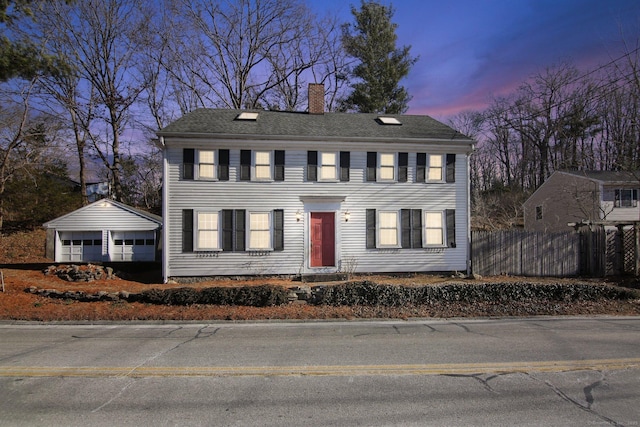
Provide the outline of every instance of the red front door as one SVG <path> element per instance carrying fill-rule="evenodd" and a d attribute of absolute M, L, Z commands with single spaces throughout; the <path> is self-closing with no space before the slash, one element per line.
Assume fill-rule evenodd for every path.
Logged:
<path fill-rule="evenodd" d="M 335 215 L 331 212 L 327 213 L 321 212 L 312 212 L 311 215 L 311 267 L 335 266 L 335 234 L 334 221 Z"/>

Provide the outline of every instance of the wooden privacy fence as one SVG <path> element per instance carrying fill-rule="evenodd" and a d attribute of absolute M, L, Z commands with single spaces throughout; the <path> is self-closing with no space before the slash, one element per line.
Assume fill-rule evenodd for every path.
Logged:
<path fill-rule="evenodd" d="M 580 274 L 580 233 L 576 232 L 549 233 L 531 232 L 520 230 L 506 230 L 504 231 L 476 231 L 472 233 L 472 272 L 484 275 L 499 275 L 503 274 L 527 276 L 574 276 Z"/>
<path fill-rule="evenodd" d="M 584 228 L 579 231 L 571 231 L 555 233 L 531 232 L 520 230 L 488 231 L 473 231 L 472 236 L 472 272 L 482 275 L 554 276 L 558 277 L 579 275 L 601 277 L 607 275 L 640 274 L 640 260 L 639 256 L 640 238 L 640 228 L 626 229 L 606 229 L 602 227 L 593 227 L 593 229 Z"/>

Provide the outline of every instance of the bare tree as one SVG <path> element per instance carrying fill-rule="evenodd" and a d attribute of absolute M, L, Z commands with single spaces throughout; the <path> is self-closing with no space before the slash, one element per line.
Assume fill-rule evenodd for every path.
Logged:
<path fill-rule="evenodd" d="M 148 13 L 143 10 L 144 4 L 139 0 L 109 0 L 99 1 L 90 0 L 80 2 L 39 4 L 42 8 L 40 25 L 57 30 L 46 35 L 49 43 L 62 50 L 70 73 L 64 81 L 49 81 L 51 92 L 67 97 L 63 104 L 81 133 L 76 136 L 80 157 L 85 143 L 90 141 L 91 147 L 107 169 L 113 185 L 115 200 L 122 199 L 121 174 L 121 153 L 122 139 L 128 123 L 130 110 L 146 84 L 134 74 L 136 59 L 142 47 L 138 43 L 135 34 L 146 31 L 145 24 Z M 77 102 L 78 98 L 71 95 L 82 93 L 78 97 L 86 101 L 82 104 Z M 80 114 L 79 106 L 85 107 L 84 111 Z"/>
<path fill-rule="evenodd" d="M 0 229 L 2 229 L 5 213 L 4 198 L 3 196 L 6 188 L 6 184 L 19 169 L 24 166 L 26 160 L 19 155 L 18 150 L 27 143 L 26 130 L 28 126 L 30 114 L 30 100 L 35 82 L 35 79 L 29 82 L 26 86 L 20 89 L 17 96 L 2 96 L 4 98 L 0 104 Z"/>
<path fill-rule="evenodd" d="M 72 133 L 75 145 L 78 168 L 78 177 L 83 205 L 88 204 L 86 170 L 87 143 L 91 139 L 89 135 L 94 119 L 96 105 L 95 92 L 91 87 L 86 94 L 80 92 L 80 76 L 74 71 L 69 69 L 64 72 L 44 76 L 39 80 L 38 89 L 45 101 L 43 104 L 48 106 L 54 114 L 61 108 L 66 113 L 68 126 Z M 64 114 L 59 114 L 60 118 Z"/>
<path fill-rule="evenodd" d="M 320 62 L 330 38 L 321 31 L 315 18 L 304 3 L 298 0 L 220 0 L 216 1 L 177 1 L 175 16 L 181 17 L 188 25 L 175 24 L 182 33 L 176 39 L 173 58 L 178 52 L 182 60 L 177 64 L 171 64 L 173 79 L 189 90 L 197 92 L 196 101 L 202 105 L 230 108 L 262 108 L 271 106 L 282 109 L 298 108 L 300 101 L 299 92 L 303 75 Z"/>
<path fill-rule="evenodd" d="M 0 230 L 3 226 L 5 215 L 9 207 L 5 205 L 5 193 L 8 183 L 18 177 L 26 177 L 31 180 L 36 179 L 30 174 L 58 161 L 60 151 L 53 145 L 57 139 L 52 136 L 60 129 L 56 118 L 37 113 L 32 106 L 34 87 L 38 77 L 31 80 L 16 80 L 5 83 L 0 87 Z"/>
<path fill-rule="evenodd" d="M 267 109 L 291 111 L 302 110 L 307 107 L 308 96 L 307 91 L 309 80 L 318 83 L 322 83 L 325 87 L 325 109 L 331 111 L 337 109 L 337 97 L 342 96 L 346 86 L 346 56 L 340 44 L 340 24 L 336 16 L 328 16 L 320 21 L 315 21 L 313 17 L 309 17 L 310 28 L 306 36 L 292 38 L 290 45 L 275 45 L 273 51 L 267 54 L 267 59 L 274 75 L 275 86 L 264 94 Z"/>
<path fill-rule="evenodd" d="M 640 167 L 640 122 L 638 118 L 640 114 L 640 48 L 637 40 L 635 46 L 630 46 L 627 41 L 623 39 L 623 53 L 621 57 L 611 63 L 605 71 L 598 107 L 598 112 L 602 120 L 604 136 L 601 142 L 599 152 L 603 168 L 611 170 L 622 170 L 637 171 Z"/>

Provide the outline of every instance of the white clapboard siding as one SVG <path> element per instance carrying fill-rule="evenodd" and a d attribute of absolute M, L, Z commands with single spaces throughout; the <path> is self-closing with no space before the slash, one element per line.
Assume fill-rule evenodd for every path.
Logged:
<path fill-rule="evenodd" d="M 153 239 L 162 226 L 162 219 L 154 215 L 140 211 L 123 204 L 110 200 L 104 199 L 83 207 L 46 223 L 42 226 L 53 231 L 50 235 L 53 240 L 50 244 L 53 248 L 53 257 L 56 262 L 78 261 L 83 262 L 108 261 L 153 261 L 155 257 L 156 245 L 144 245 L 143 249 L 146 253 L 140 254 L 141 248 L 136 248 L 130 257 L 117 256 L 115 252 L 118 248 L 113 245 L 113 236 L 118 233 L 145 239 Z M 83 243 L 76 247 L 63 244 L 67 240 L 92 242 L 90 247 L 85 247 Z M 101 241 L 101 246 L 94 245 L 96 241 Z"/>
<path fill-rule="evenodd" d="M 414 272 L 466 270 L 468 255 L 468 178 L 467 174 L 468 154 L 462 148 L 451 149 L 441 146 L 393 146 L 393 152 L 409 152 L 408 183 L 365 183 L 366 151 L 362 151 L 363 146 L 351 146 L 347 143 L 334 146 L 305 143 L 304 148 L 286 148 L 285 182 L 257 182 L 239 181 L 240 150 L 239 145 L 226 145 L 222 142 L 200 142 L 200 147 L 230 149 L 229 182 L 181 180 L 182 148 L 199 148 L 193 143 L 167 139 L 165 151 L 165 193 L 167 197 L 164 216 L 165 248 L 165 277 L 276 274 L 301 274 L 313 272 L 308 263 L 308 215 L 304 214 L 301 221 L 296 221 L 296 212 L 305 213 L 305 204 L 300 198 L 319 197 L 345 197 L 336 215 L 336 255 L 339 259 L 334 270 L 357 272 Z M 182 253 L 182 213 L 183 209 L 218 211 L 224 209 L 245 209 L 249 211 L 269 211 L 281 208 L 284 212 L 284 251 L 259 253 L 233 252 Z M 366 234 L 365 209 L 416 209 L 440 211 L 447 209 L 456 209 L 456 248 L 391 249 L 365 249 Z M 350 182 L 306 182 L 307 150 L 321 150 L 351 151 Z M 456 183 L 428 184 L 415 182 L 416 152 L 456 153 Z M 350 219 L 346 223 L 343 214 L 350 211 Z M 276 143 L 271 149 L 281 149 Z"/>
<path fill-rule="evenodd" d="M 54 227 L 58 230 L 80 231 L 99 230 L 154 230 L 158 228 L 159 222 L 155 222 L 144 216 L 133 211 L 123 209 L 111 201 L 99 201 L 85 207 L 53 220 L 44 225 L 50 228 Z"/>

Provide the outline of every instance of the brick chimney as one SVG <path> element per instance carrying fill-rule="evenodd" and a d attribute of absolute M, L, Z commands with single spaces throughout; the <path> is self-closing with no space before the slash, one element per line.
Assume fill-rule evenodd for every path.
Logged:
<path fill-rule="evenodd" d="M 309 104 L 308 108 L 309 114 L 324 114 L 324 85 L 321 83 L 310 83 L 308 89 Z"/>

